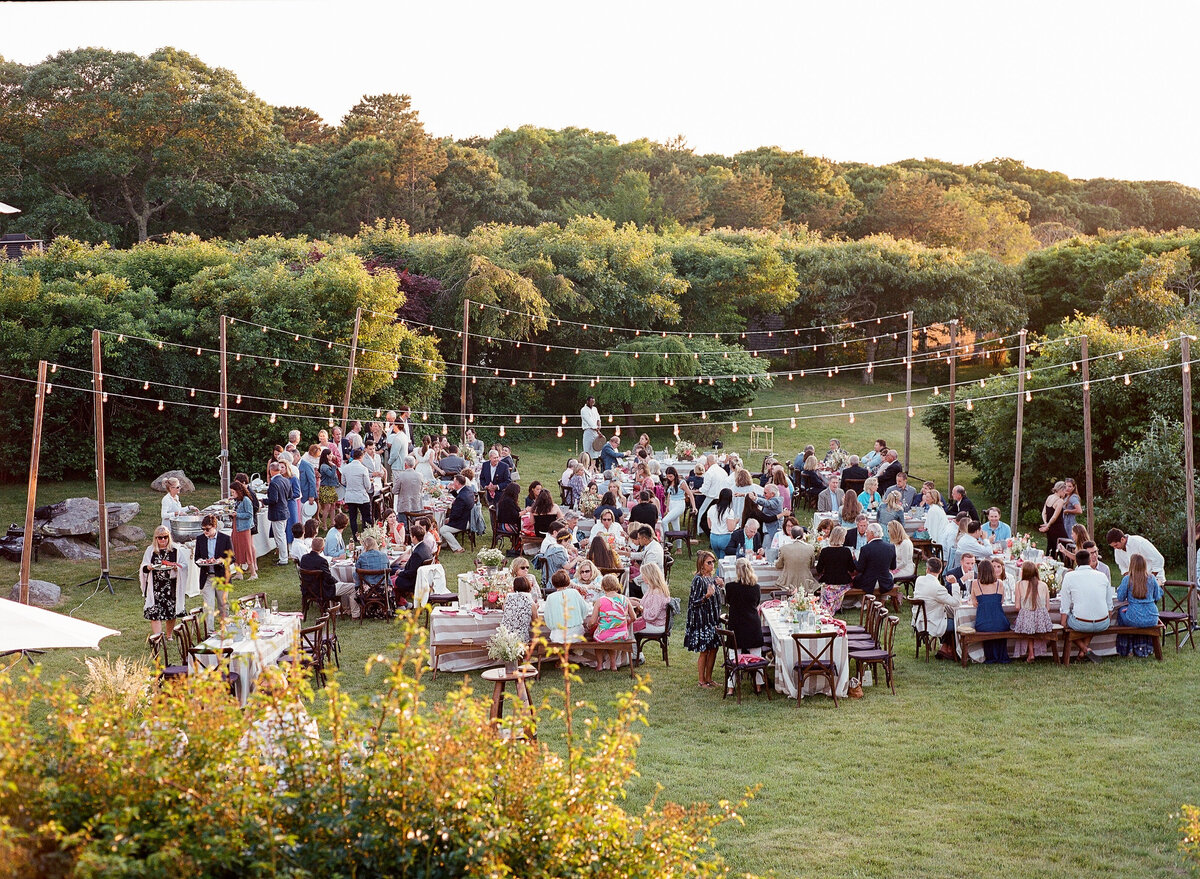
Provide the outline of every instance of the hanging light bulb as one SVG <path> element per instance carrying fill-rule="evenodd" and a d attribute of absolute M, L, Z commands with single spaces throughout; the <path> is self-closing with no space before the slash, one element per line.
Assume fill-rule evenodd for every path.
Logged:
<path fill-rule="evenodd" d="M 158 405 L 157 407 L 158 411 L 163 411 L 164 409 L 164 403 L 163 399 L 158 401 Z"/>
<path fill-rule="evenodd" d="M 855 421 L 855 417 L 854 413 L 850 413 L 849 418 L 849 423 L 853 424 Z"/>
<path fill-rule="evenodd" d="M 979 382 L 981 388 L 985 388 L 986 384 L 985 379 L 981 378 Z"/>
<path fill-rule="evenodd" d="M 379 408 L 377 408 L 375 417 L 377 418 L 377 419 L 382 417 L 382 410 Z"/>
<path fill-rule="evenodd" d="M 143 386 L 143 390 L 148 390 L 150 386 L 150 382 L 148 381 L 144 381 Z"/>
<path fill-rule="evenodd" d="M 272 424 L 276 423 L 276 414 L 272 413 L 269 418 L 269 423 L 273 423 Z"/>
<path fill-rule="evenodd" d="M 1026 402 L 1031 402 L 1032 400 L 1032 395 L 1031 393 L 1028 389 L 1025 394 L 1025 398 Z"/>
<path fill-rule="evenodd" d="M 215 407 L 213 411 L 213 417 L 218 419 L 220 415 L 220 411 L 219 407 Z"/>
<path fill-rule="evenodd" d="M 679 435 L 679 429 L 678 424 L 674 424 L 673 427 L 673 435 L 677 437 L 678 439 Z"/>
<path fill-rule="evenodd" d="M 55 364 L 51 364 L 50 372 L 54 373 L 56 372 L 58 367 L 57 363 L 53 363 Z"/>
<path fill-rule="evenodd" d="M 737 431 L 738 433 L 738 424 L 735 420 L 732 424 L 732 432 L 736 433 Z"/>
<path fill-rule="evenodd" d="M 907 414 L 909 418 L 915 417 L 914 416 L 914 407 L 910 406 L 909 406 L 907 410 Z"/>
<path fill-rule="evenodd" d="M 560 425 L 557 429 L 557 437 L 561 438 L 563 435 L 563 431 L 561 426 Z"/>
<path fill-rule="evenodd" d="M 448 425 L 444 423 L 443 422 L 442 429 L 442 435 L 444 436 L 448 435 Z"/>
<path fill-rule="evenodd" d="M 618 425 L 615 429 L 614 434 L 619 437 L 621 433 L 621 429 Z"/>
<path fill-rule="evenodd" d="M 199 356 L 202 354 L 202 350 L 199 346 L 196 350 L 196 355 Z"/>
<path fill-rule="evenodd" d="M 846 408 L 846 401 L 843 397 L 841 400 L 841 408 Z"/>
<path fill-rule="evenodd" d="M 102 395 L 102 402 L 107 404 L 108 400 L 108 392 L 104 391 Z"/>
<path fill-rule="evenodd" d="M 893 397 L 892 392 L 888 392 L 887 397 L 887 402 L 890 402 L 889 403 L 893 401 Z"/>
<path fill-rule="evenodd" d="M 160 339 L 157 344 L 158 349 L 161 350 L 163 349 L 163 343 Z"/>
<path fill-rule="evenodd" d="M 1163 346 L 1163 350 L 1166 351 L 1169 349 L 1169 341 L 1165 340 L 1164 339 Z"/>
<path fill-rule="evenodd" d="M 630 388 L 635 387 L 635 381 L 632 377 L 630 380 Z"/>
<path fill-rule="evenodd" d="M 239 394 L 236 397 L 236 404 L 239 405 L 242 403 L 242 396 L 243 395 Z"/>
<path fill-rule="evenodd" d="M 280 360 L 281 359 L 277 358 L 274 361 L 274 366 L 279 368 L 280 364 Z"/>
<path fill-rule="evenodd" d="M 789 372 L 788 376 L 788 380 L 790 381 L 794 380 L 794 374 Z"/>
<path fill-rule="evenodd" d="M 795 429 L 796 427 L 796 420 L 793 416 L 790 420 L 790 425 L 791 429 Z"/>
<path fill-rule="evenodd" d="M 702 411 L 702 420 L 707 420 L 707 413 L 706 411 Z"/>
<path fill-rule="evenodd" d="M 505 426 L 501 425 L 499 431 L 499 435 L 503 438 L 506 434 Z"/>
<path fill-rule="evenodd" d="M 866 370 L 867 374 L 871 374 L 873 371 L 873 362 L 868 362 L 867 368 Z"/>
<path fill-rule="evenodd" d="M 752 408 L 748 408 L 748 417 L 753 417 L 753 410 Z"/>
<path fill-rule="evenodd" d="M 966 409 L 967 408 L 969 410 L 973 410 L 973 404 L 972 400 L 968 397 Z"/>
<path fill-rule="evenodd" d="M 614 419 L 612 414 L 608 414 L 608 423 L 612 424 Z"/>
<path fill-rule="evenodd" d="M 329 408 L 329 415 L 333 415 L 335 411 L 334 405 L 330 405 Z"/>
<path fill-rule="evenodd" d="M 289 408 L 289 403 L 286 399 L 283 403 L 283 409 L 286 410 Z"/>
<path fill-rule="evenodd" d="M 1071 370 L 1074 372 L 1078 371 L 1078 363 L 1073 361 L 1071 365 Z"/>
<path fill-rule="evenodd" d="M 708 383 L 710 386 L 714 385 L 714 381 L 713 377 L 710 376 L 708 379 Z"/>
<path fill-rule="evenodd" d="M 660 414 L 656 412 L 655 417 L 655 422 L 658 423 L 660 422 Z"/>
<path fill-rule="evenodd" d="M 515 417 L 515 424 L 520 424 L 521 422 L 521 417 L 518 413 Z"/>
<path fill-rule="evenodd" d="M 53 385 L 48 383 L 45 387 L 45 394 L 49 396 L 52 392 Z"/>
<path fill-rule="evenodd" d="M 470 413 L 468 416 L 468 423 L 474 423 L 474 413 Z"/>
<path fill-rule="evenodd" d="M 314 372 L 315 372 L 319 371 L 320 367 L 320 363 L 314 363 L 313 366 Z"/>
<path fill-rule="evenodd" d="M 828 378 L 832 378 L 833 374 L 833 370 L 828 370 L 827 372 L 827 376 Z"/>
<path fill-rule="evenodd" d="M 800 377 L 802 380 L 805 376 L 805 372 L 806 371 L 802 370 L 800 372 Z"/>
<path fill-rule="evenodd" d="M 124 342 L 125 338 L 124 334 L 120 334 L 118 337 L 118 341 L 120 342 Z"/>
<path fill-rule="evenodd" d="M 1124 384 L 1127 385 L 1127 386 L 1131 384 L 1131 378 L 1129 374 L 1127 373 L 1124 377 Z"/>
<path fill-rule="evenodd" d="M 933 391 L 933 395 L 935 396 L 939 396 L 940 392 L 939 387 L 935 386 Z"/>
<path fill-rule="evenodd" d="M 328 340 L 327 347 L 328 349 L 332 349 L 333 345 L 333 343 L 331 339 L 329 342 Z"/>

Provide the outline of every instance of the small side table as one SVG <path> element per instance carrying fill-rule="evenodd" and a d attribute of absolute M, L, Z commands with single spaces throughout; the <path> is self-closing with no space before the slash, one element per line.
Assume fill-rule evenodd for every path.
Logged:
<path fill-rule="evenodd" d="M 515 682 L 517 698 L 521 704 L 520 710 L 527 713 L 531 721 L 534 713 L 527 681 L 537 677 L 539 673 L 538 669 L 531 665 L 523 665 L 510 672 L 501 667 L 489 669 L 482 672 L 482 678 L 493 683 L 493 696 L 490 719 L 499 733 L 504 734 L 502 727 L 505 689 L 508 682 Z M 522 737 L 528 740 L 537 740 L 532 725 L 526 725 Z"/>

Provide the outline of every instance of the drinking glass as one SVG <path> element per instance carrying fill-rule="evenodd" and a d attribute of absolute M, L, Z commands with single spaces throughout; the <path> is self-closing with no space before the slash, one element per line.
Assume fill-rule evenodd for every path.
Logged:
<path fill-rule="evenodd" d="M 271 601 L 271 610 L 272 614 L 278 614 L 278 601 Z"/>

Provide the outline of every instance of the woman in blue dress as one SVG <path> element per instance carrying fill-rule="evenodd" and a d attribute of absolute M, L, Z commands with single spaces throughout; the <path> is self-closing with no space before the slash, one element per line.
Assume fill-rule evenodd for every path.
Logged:
<path fill-rule="evenodd" d="M 989 564 L 980 564 L 978 568 L 978 577 L 972 586 L 970 603 L 977 608 L 975 623 L 975 630 L 979 632 L 1004 632 L 1012 630 L 1003 609 L 1003 587 L 996 577 L 993 566 Z M 1006 663 L 1010 661 L 1007 646 L 1007 640 L 993 640 L 984 642 L 985 662 L 990 663 Z"/>
<path fill-rule="evenodd" d="M 1162 587 L 1153 576 L 1149 575 L 1145 558 L 1139 554 L 1132 554 L 1129 559 L 1128 573 L 1124 576 L 1118 588 L 1116 598 L 1118 602 L 1128 602 L 1125 606 L 1118 609 L 1118 619 L 1121 626 L 1152 627 L 1158 624 L 1158 603 L 1163 597 Z M 1145 636 L 1130 636 L 1118 634 L 1117 648 L 1118 654 L 1127 655 L 1132 652 L 1135 656 L 1144 657 L 1152 654 L 1152 640 Z"/>

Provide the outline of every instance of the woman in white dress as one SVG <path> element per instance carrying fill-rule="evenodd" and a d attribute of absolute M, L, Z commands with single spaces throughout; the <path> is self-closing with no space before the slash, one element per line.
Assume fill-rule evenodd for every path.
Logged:
<path fill-rule="evenodd" d="M 433 482 L 435 478 L 432 467 L 435 451 L 432 444 L 432 439 L 428 434 L 422 438 L 421 448 L 415 454 L 417 461 L 415 469 L 424 481 L 429 482 Z"/>

